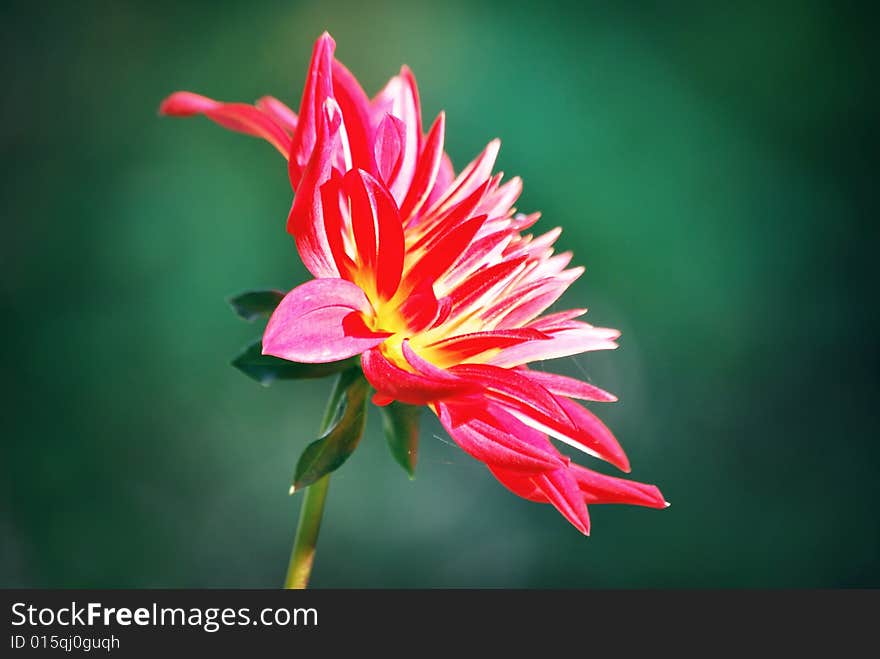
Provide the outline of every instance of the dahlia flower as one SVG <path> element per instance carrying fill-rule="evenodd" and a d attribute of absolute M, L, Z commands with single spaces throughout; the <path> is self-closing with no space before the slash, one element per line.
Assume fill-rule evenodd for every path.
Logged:
<path fill-rule="evenodd" d="M 493 476 L 516 495 L 551 505 L 582 533 L 589 534 L 588 504 L 623 503 L 659 508 L 667 505 L 657 487 L 600 474 L 577 464 L 556 448 L 550 437 L 629 473 L 630 463 L 612 432 L 579 401 L 614 402 L 617 397 L 591 384 L 529 367 L 535 362 L 617 347 L 618 331 L 580 321 L 585 308 L 546 313 L 584 269 L 570 266 L 571 252 L 553 253 L 559 227 L 537 236 L 527 233 L 540 215 L 518 213 L 513 206 L 523 189 L 519 177 L 505 181 L 492 171 L 500 144 L 496 139 L 458 173 L 444 151 L 444 113 L 439 114 L 425 132 L 415 78 L 406 66 L 371 100 L 354 77 L 334 56 L 335 41 L 325 32 L 315 44 L 298 114 L 276 98 L 263 97 L 253 105 L 220 102 L 189 92 L 175 92 L 162 103 L 160 112 L 176 116 L 204 115 L 227 128 L 266 139 L 285 159 L 295 196 L 287 222 L 302 261 L 314 278 L 272 301 L 273 309 L 262 338 L 262 354 L 301 364 L 356 364 L 356 356 L 378 407 L 424 406 L 434 413 L 459 448 L 485 464 Z"/>

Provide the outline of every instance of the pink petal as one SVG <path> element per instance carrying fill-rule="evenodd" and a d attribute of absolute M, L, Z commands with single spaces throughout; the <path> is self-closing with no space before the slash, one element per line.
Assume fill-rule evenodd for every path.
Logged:
<path fill-rule="evenodd" d="M 503 350 L 497 355 L 488 360 L 491 364 L 506 367 L 519 366 L 530 362 L 574 355 L 589 351 L 613 349 L 618 347 L 611 337 L 613 332 L 602 328 L 581 328 L 550 333 L 551 339 L 544 341 L 527 343 L 511 347 Z"/>
<path fill-rule="evenodd" d="M 360 316 L 360 312 L 370 312 L 370 304 L 362 290 L 352 283 L 341 279 L 324 278 L 311 280 L 295 288 L 286 295 L 270 318 L 263 336 L 263 353 L 276 356 L 286 360 L 305 363 L 319 363 L 336 361 L 356 355 L 383 342 L 389 334 L 372 332 L 365 325 Z"/>
<path fill-rule="evenodd" d="M 438 212 L 460 202 L 491 177 L 491 173 L 500 147 L 500 140 L 492 140 L 480 155 L 462 171 L 456 180 L 451 183 L 447 192 L 434 203 L 428 213 Z"/>
<path fill-rule="evenodd" d="M 411 184 L 419 151 L 421 135 L 421 119 L 418 92 L 414 78 L 407 67 L 403 67 L 399 76 L 392 78 L 372 103 L 374 116 L 390 114 L 401 120 L 406 129 L 405 136 L 402 146 L 402 161 L 398 175 L 389 190 L 398 204 L 402 204 Z"/>
<path fill-rule="evenodd" d="M 400 169 L 402 161 L 403 146 L 405 138 L 405 127 L 402 121 L 391 115 L 385 115 L 376 132 L 374 152 L 379 174 L 382 180 L 388 185 L 395 179 Z"/>
<path fill-rule="evenodd" d="M 455 177 L 455 172 L 449 156 L 444 153 L 441 158 L 436 180 L 424 205 L 425 208 L 432 208 L 440 197 L 446 194 Z"/>
<path fill-rule="evenodd" d="M 593 385 L 568 377 L 556 374 L 530 370 L 525 370 L 525 376 L 545 388 L 552 393 L 562 396 L 584 400 L 600 402 L 614 402 L 618 400 L 616 396 Z"/>

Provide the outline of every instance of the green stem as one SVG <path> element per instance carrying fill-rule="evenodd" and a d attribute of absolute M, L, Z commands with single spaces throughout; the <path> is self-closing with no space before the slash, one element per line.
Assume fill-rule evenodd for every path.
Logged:
<path fill-rule="evenodd" d="M 307 488 L 305 492 L 284 587 L 288 589 L 303 589 L 307 587 L 315 555 L 317 541 L 330 480 L 329 475 L 325 475 Z"/>
<path fill-rule="evenodd" d="M 330 479 L 329 473 L 305 489 L 293 547 L 284 584 L 285 589 L 306 589 L 311 572 Z M 325 434 L 333 421 L 341 399 L 344 393 L 343 378 L 339 376 L 329 399 L 322 422 L 319 435 Z"/>

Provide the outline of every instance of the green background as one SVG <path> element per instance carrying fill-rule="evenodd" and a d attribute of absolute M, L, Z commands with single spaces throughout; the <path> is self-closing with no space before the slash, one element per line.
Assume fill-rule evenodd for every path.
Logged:
<path fill-rule="evenodd" d="M 246 102 L 269 92 L 297 106 L 312 42 L 326 28 L 337 38 L 339 55 L 372 94 L 405 61 L 419 77 L 425 115 L 448 111 L 448 150 L 459 169 L 495 135 L 503 139 L 499 168 L 526 181 L 519 208 L 544 212 L 539 228 L 564 227 L 560 245 L 588 270 L 561 300 L 565 306 L 590 306 L 589 321 L 623 330 L 620 350 L 553 362 L 553 369 L 588 379 L 621 395 L 621 403 L 598 408 L 633 460 L 633 478 L 659 484 L 672 506 L 666 511 L 592 506 L 593 536 L 584 539 L 551 509 L 516 498 L 449 440 L 434 419 L 424 425 L 417 479 L 411 483 L 389 456 L 374 409 L 361 448 L 333 479 L 313 580 L 314 586 L 727 587 L 880 586 L 877 294 L 871 271 L 878 238 L 875 151 L 878 102 L 871 16 L 847 3 L 667 3 L 460 2 L 94 3 L 4 3 L 0 20 L 3 74 L 0 281 L 3 422 L 0 458 L 0 586 L 277 587 L 286 565 L 300 500 L 286 495 L 295 459 L 315 433 L 330 382 L 285 383 L 265 390 L 230 367 L 227 360 L 261 329 L 234 318 L 223 299 L 247 287 L 291 287 L 307 278 L 284 227 L 291 196 L 282 159 L 265 143 L 226 132 L 205 120 L 159 119 L 155 113 L 161 97 L 179 88 Z"/>

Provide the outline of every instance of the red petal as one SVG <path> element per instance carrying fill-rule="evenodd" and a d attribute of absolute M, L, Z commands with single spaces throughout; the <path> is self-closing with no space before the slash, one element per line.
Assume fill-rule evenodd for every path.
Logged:
<path fill-rule="evenodd" d="M 500 482 L 512 492 L 521 497 L 537 503 L 547 503 L 549 502 L 546 496 L 535 484 L 531 476 L 521 472 L 517 472 L 502 468 L 495 465 L 487 465 L 489 469 L 496 479 Z"/>
<path fill-rule="evenodd" d="M 283 127 L 268 114 L 253 106 L 240 103 L 221 103 L 200 95 L 187 92 L 176 92 L 164 100 L 160 106 L 159 112 L 164 115 L 184 117 L 203 114 L 225 128 L 262 138 L 268 141 L 287 159 L 292 140 Z"/>
<path fill-rule="evenodd" d="M 443 426 L 460 447 L 478 460 L 514 471 L 534 473 L 550 470 L 566 464 L 551 446 L 541 449 L 520 436 L 528 431 L 519 422 L 496 407 L 479 407 L 473 403 L 450 402 L 438 403 L 438 415 Z"/>
<path fill-rule="evenodd" d="M 423 150 L 419 157 L 409 190 L 401 207 L 401 217 L 405 223 L 421 209 L 437 179 L 442 160 L 445 129 L 445 113 L 441 112 L 432 126 L 426 139 Z"/>
<path fill-rule="evenodd" d="M 588 504 L 589 503 L 612 503 L 637 505 L 660 509 L 668 506 L 661 492 L 656 486 L 609 476 L 573 464 L 571 467 L 572 473 Z"/>
<path fill-rule="evenodd" d="M 626 472 L 630 472 L 630 463 L 624 451 L 613 434 L 598 417 L 581 405 L 562 396 L 557 396 L 556 399 L 565 410 L 569 418 L 575 423 L 578 432 L 572 439 L 578 440 L 579 448 L 585 449 L 600 458 Z"/>
<path fill-rule="evenodd" d="M 295 130 L 297 122 L 297 116 L 286 104 L 271 96 L 265 96 L 257 100 L 256 105 L 288 133 L 292 134 Z"/>
<path fill-rule="evenodd" d="M 502 403 L 510 410 L 537 420 L 541 424 L 565 433 L 572 433 L 576 429 L 565 410 L 553 395 L 517 371 L 501 368 L 487 364 L 459 364 L 448 369 L 451 373 L 480 383 L 487 388 L 486 395 Z"/>
<path fill-rule="evenodd" d="M 585 502 L 582 494 L 574 477 L 566 467 L 546 474 L 536 475 L 533 479 L 538 488 L 542 491 L 552 505 L 573 525 L 584 535 L 589 535 L 590 521 Z"/>
<path fill-rule="evenodd" d="M 441 399 L 473 393 L 479 390 L 479 385 L 463 380 L 437 379 L 403 370 L 387 359 L 379 349 L 369 350 L 362 355 L 362 368 L 367 379 L 378 392 L 389 398 L 414 405 L 423 405 Z"/>
<path fill-rule="evenodd" d="M 372 138 L 372 130 L 370 124 L 370 107 L 368 98 L 354 76 L 338 61 L 334 59 L 332 65 L 333 94 L 341 109 L 352 161 L 352 167 L 360 168 L 370 172 L 375 172 L 375 162 L 371 146 Z"/>
<path fill-rule="evenodd" d="M 537 330 L 523 329 L 515 330 L 502 330 L 477 332 L 446 338 L 431 344 L 427 347 L 442 350 L 449 359 L 464 360 L 479 354 L 488 350 L 511 346 L 528 341 L 550 338 Z"/>
<path fill-rule="evenodd" d="M 351 170 L 344 176 L 343 185 L 351 202 L 351 217 L 359 264 L 372 274 L 378 295 L 388 300 L 392 297 L 400 282 L 404 262 L 405 240 L 396 204 L 384 186 L 363 170 Z"/>
<path fill-rule="evenodd" d="M 350 234 L 350 229 L 340 210 L 340 205 L 349 201 L 342 198 L 342 177 L 337 170 L 332 170 L 328 181 L 320 185 L 320 195 L 325 233 L 329 249 L 340 276 L 351 281 L 357 266 L 345 250 L 345 236 Z M 300 194 L 306 194 L 306 190 L 301 188 Z"/>
<path fill-rule="evenodd" d="M 362 290 L 347 280 L 324 278 L 311 280 L 289 292 L 272 314 L 265 330 L 263 338 L 263 353 L 296 362 L 317 363 L 336 361 L 358 354 L 383 342 L 388 335 L 371 332 L 363 323 L 358 312 L 368 312 L 371 307 Z"/>
<path fill-rule="evenodd" d="M 296 194 L 288 220 L 287 229 L 294 236 L 301 259 L 308 270 L 316 277 L 338 277 L 340 273 L 336 266 L 334 257 L 327 239 L 320 188 L 330 178 L 333 156 L 338 144 L 338 133 L 341 123 L 341 113 L 333 100 L 329 99 L 324 109 L 319 127 L 318 141 L 300 181 L 300 187 Z"/>
<path fill-rule="evenodd" d="M 486 218 L 482 216 L 467 221 L 456 229 L 445 236 L 415 263 L 411 270 L 406 274 L 405 281 L 407 288 L 411 290 L 421 283 L 426 282 L 432 283 L 451 267 L 474 237 Z"/>
<path fill-rule="evenodd" d="M 470 276 L 449 293 L 453 304 L 452 313 L 456 314 L 460 313 L 479 302 L 483 296 L 490 297 L 489 293 L 498 287 L 506 285 L 513 274 L 527 259 L 523 257 L 518 259 L 502 262 L 479 270 Z"/>
<path fill-rule="evenodd" d="M 292 186 L 297 189 L 306 168 L 312 160 L 312 153 L 319 141 L 319 131 L 325 102 L 333 96 L 332 79 L 332 62 L 335 42 L 326 31 L 319 37 L 314 46 L 299 111 L 299 117 L 293 137 L 289 162 L 289 174 Z"/>

